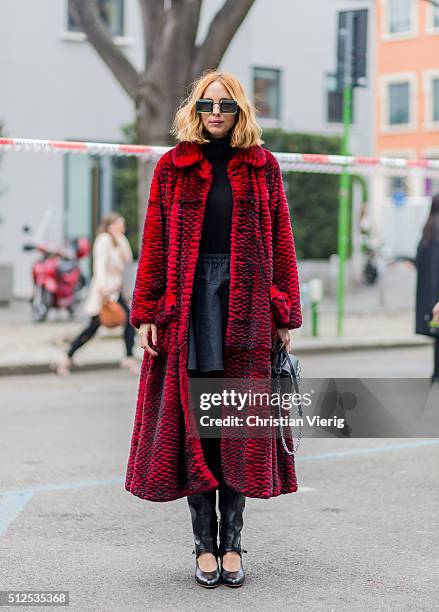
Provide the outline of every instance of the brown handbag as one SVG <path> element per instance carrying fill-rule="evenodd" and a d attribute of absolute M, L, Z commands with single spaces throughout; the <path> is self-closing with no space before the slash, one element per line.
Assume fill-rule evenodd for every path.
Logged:
<path fill-rule="evenodd" d="M 122 306 L 116 301 L 105 299 L 104 298 L 101 309 L 99 313 L 99 320 L 102 325 L 106 327 L 111 328 L 116 327 L 121 325 L 125 325 L 126 321 L 126 313 Z"/>

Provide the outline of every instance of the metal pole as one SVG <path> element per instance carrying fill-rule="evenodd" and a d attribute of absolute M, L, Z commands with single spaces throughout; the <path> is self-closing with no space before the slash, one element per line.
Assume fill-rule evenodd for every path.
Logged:
<path fill-rule="evenodd" d="M 346 166 L 341 175 L 339 198 L 338 233 L 338 260 L 337 305 L 337 335 L 343 335 L 344 313 L 345 283 L 345 267 L 347 254 L 349 216 L 349 191 L 350 175 Z M 349 141 L 351 121 L 352 89 L 352 65 L 353 31 L 353 14 L 350 10 L 346 17 L 346 26 L 343 33 L 345 41 L 344 50 L 344 76 L 343 99 L 343 135 L 341 149 L 341 154 L 345 156 L 349 155 Z"/>

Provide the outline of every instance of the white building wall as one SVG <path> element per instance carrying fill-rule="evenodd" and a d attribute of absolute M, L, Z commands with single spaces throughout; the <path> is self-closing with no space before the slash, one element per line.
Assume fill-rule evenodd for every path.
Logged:
<path fill-rule="evenodd" d="M 280 68 L 282 72 L 283 96 L 281 107 L 282 117 L 278 127 L 291 131 L 340 135 L 342 131 L 341 125 L 326 122 L 326 74 L 336 71 L 336 56 L 338 11 L 365 8 L 374 11 L 374 0 L 311 0 L 305 4 L 284 0 L 259 0 L 255 4 L 239 33 L 232 42 L 222 62 L 222 68 L 238 73 L 250 93 L 251 89 L 252 66 Z M 355 89 L 355 121 L 351 131 L 351 151 L 355 154 L 369 155 L 373 153 L 373 93 L 370 87 Z M 372 79 L 375 58 L 373 50 L 374 32 L 374 17 L 369 14 L 369 52 L 368 73 Z M 277 122 L 260 120 L 263 126 L 276 126 Z M 205 24 L 208 15 L 203 15 Z M 222 3 L 215 1 L 216 7 Z"/>
<path fill-rule="evenodd" d="M 120 126 L 134 119 L 133 103 L 89 44 L 66 34 L 66 0 L 2 0 L 0 27 L 0 120 L 4 120 L 6 136 L 47 139 L 78 139 L 118 142 L 121 138 Z M 275 125 L 291 131 L 340 134 L 340 127 L 326 123 L 326 95 L 325 74 L 335 70 L 336 14 L 338 10 L 367 7 L 371 2 L 328 0 L 311 0 L 305 5 L 287 0 L 258 0 L 226 53 L 221 68 L 236 73 L 251 94 L 252 66 L 280 68 L 282 72 L 281 122 L 260 120 L 263 126 Z M 63 239 L 65 180 L 62 154 L 10 153 L 4 154 L 0 169 L 0 186 L 6 190 L 0 197 L 0 260 L 14 262 L 14 292 L 16 296 L 29 296 L 31 288 L 30 268 L 33 256 L 21 250 L 25 237 L 21 229 L 25 223 L 35 228 L 48 207 L 54 208 L 48 239 L 58 241 Z M 370 89 L 357 90 L 357 119 L 352 131 L 352 152 L 366 154 L 372 151 L 372 93 Z M 141 21 L 136 0 L 126 0 L 125 21 L 126 38 L 122 43 L 122 49 L 138 69 L 142 67 L 143 49 Z M 202 39 L 211 16 L 222 4 L 222 0 L 210 0 L 204 3 L 198 40 Z"/>
<path fill-rule="evenodd" d="M 120 126 L 133 120 L 132 102 L 88 43 L 69 40 L 66 34 L 67 3 L 63 0 L 2 0 L 0 26 L 0 81 L 2 85 L 0 109 L 0 119 L 4 121 L 6 136 L 48 139 L 77 139 L 118 141 L 121 137 Z M 60 242 L 63 236 L 63 217 L 64 183 L 63 158 L 61 154 L 9 153 L 4 155 L 0 170 L 0 182 L 6 190 L 0 200 L 2 212 L 0 228 L 0 259 L 14 262 L 14 293 L 18 296 L 28 295 L 31 287 L 30 268 L 34 256 L 21 250 L 24 237 L 22 226 L 29 223 L 34 229 L 48 206 L 54 207 L 48 239 Z M 128 0 L 126 14 L 127 44 L 122 48 L 135 65 L 140 68 L 140 34 L 136 0 Z"/>

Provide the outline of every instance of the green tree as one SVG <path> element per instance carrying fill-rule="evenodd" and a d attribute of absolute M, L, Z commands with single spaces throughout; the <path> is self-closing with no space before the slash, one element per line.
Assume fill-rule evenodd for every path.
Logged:
<path fill-rule="evenodd" d="M 327 258 L 332 254 L 337 252 L 337 225 L 339 182 L 339 175 L 332 175 L 289 171 L 283 173 L 285 189 L 289 204 L 298 257 L 300 259 L 312 259 Z M 340 148 L 340 138 L 315 134 L 287 132 L 280 129 L 263 129 L 264 147 L 274 152 L 339 154 Z"/>

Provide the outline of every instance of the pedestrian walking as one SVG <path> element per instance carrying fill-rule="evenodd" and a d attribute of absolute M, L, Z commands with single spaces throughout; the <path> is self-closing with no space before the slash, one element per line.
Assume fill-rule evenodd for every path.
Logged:
<path fill-rule="evenodd" d="M 105 299 L 119 302 L 126 314 L 126 321 L 123 335 L 125 346 L 126 356 L 121 361 L 120 365 L 133 373 L 138 373 L 139 369 L 137 362 L 133 355 L 135 331 L 129 320 L 130 309 L 122 294 L 122 283 L 125 266 L 133 261 L 133 257 L 131 247 L 125 235 L 125 218 L 114 212 L 103 217 L 93 245 L 93 273 L 88 294 L 83 306 L 84 311 L 90 318 L 88 324 L 75 338 L 71 343 L 67 351 L 58 362 L 56 370 L 58 375 L 68 375 L 73 362 L 73 357 L 77 350 L 90 340 L 94 336 L 101 324 L 99 314 Z"/>
<path fill-rule="evenodd" d="M 421 238 L 418 245 L 415 260 L 417 271 L 416 300 L 416 333 L 433 337 L 434 359 L 434 367 L 431 382 L 439 382 L 439 328 L 430 326 L 430 320 L 439 323 L 439 193 L 433 197 L 429 214 L 423 229 Z"/>
<path fill-rule="evenodd" d="M 278 337 L 288 350 L 290 343 L 289 331 L 302 325 L 298 272 L 291 221 L 279 165 L 274 155 L 262 147 L 261 130 L 256 120 L 255 111 L 238 79 L 232 74 L 208 70 L 192 84 L 190 93 L 178 108 L 171 131 L 179 142 L 159 159 L 153 175 L 131 310 L 131 322 L 140 332 L 140 346 L 145 349 L 140 375 L 137 403 L 125 485 L 126 490 L 143 499 L 161 502 L 187 497 L 196 552 L 195 579 L 203 587 L 215 587 L 221 582 L 229 586 L 242 586 L 245 576 L 241 558 L 241 535 L 246 497 L 268 498 L 297 491 L 294 456 L 286 453 L 278 437 L 199 437 L 190 435 L 191 412 L 189 378 L 270 378 L 273 344 Z M 220 522 L 216 511 L 217 491 Z"/>

